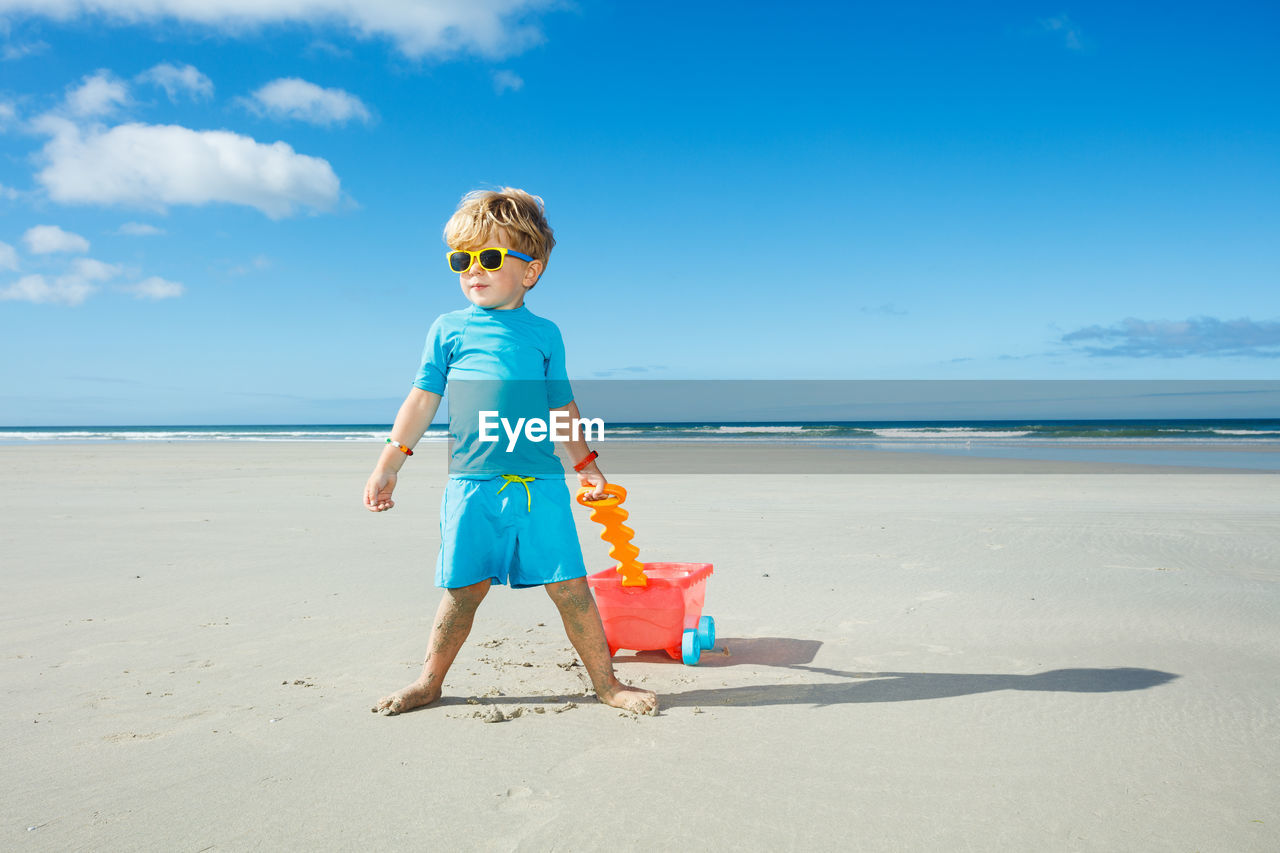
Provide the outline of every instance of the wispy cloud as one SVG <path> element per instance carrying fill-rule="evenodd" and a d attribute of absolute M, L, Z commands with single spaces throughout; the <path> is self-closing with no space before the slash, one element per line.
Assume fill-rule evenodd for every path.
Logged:
<path fill-rule="evenodd" d="M 98 289 L 98 285 L 119 275 L 119 267 L 92 259 L 82 258 L 74 260 L 67 272 L 56 276 L 37 274 L 24 276 L 14 283 L 0 290 L 0 301 L 23 301 L 40 304 L 44 303 L 71 306 L 79 305 Z"/>
<path fill-rule="evenodd" d="M 1226 321 L 1204 316 L 1176 322 L 1142 320 L 1130 317 L 1113 326 L 1091 326 L 1063 335 L 1061 341 L 1092 357 L 1150 358 L 1227 357 L 1280 358 L 1280 321 L 1256 321 L 1246 318 Z"/>
<path fill-rule="evenodd" d="M 1039 20 L 1042 31 L 1054 34 L 1061 37 L 1066 48 L 1075 51 L 1086 51 L 1087 44 L 1080 28 L 1065 14 L 1061 14 L 1054 17 Z"/>
<path fill-rule="evenodd" d="M 612 368 L 593 372 L 593 376 L 600 378 L 606 378 L 622 376 L 635 376 L 641 374 L 656 372 L 662 372 L 668 370 L 667 365 L 651 365 L 649 366 L 632 366 L 616 368 Z"/>
<path fill-rule="evenodd" d="M 272 261 L 266 256 L 261 254 L 256 256 L 249 263 L 241 263 L 230 266 L 227 270 L 227 275 L 240 276 L 248 275 L 253 272 L 259 272 L 272 268 Z"/>
<path fill-rule="evenodd" d="M 164 230 L 149 224 L 133 222 L 129 222 L 121 225 L 114 233 L 118 236 L 158 236 L 166 233 Z"/>
<path fill-rule="evenodd" d="M 493 73 L 493 81 L 495 90 L 498 95 L 508 91 L 518 91 L 524 87 L 524 80 L 513 72 L 506 70 L 498 70 Z"/>
<path fill-rule="evenodd" d="M 196 100 L 212 98 L 214 91 L 214 86 L 210 78 L 191 65 L 178 66 L 170 63 L 161 63 L 136 76 L 138 81 L 153 84 L 163 88 L 171 102 L 176 102 L 183 96 Z"/>
<path fill-rule="evenodd" d="M 49 49 L 49 45 L 42 41 L 35 41 L 21 44 L 6 43 L 0 50 L 0 58 L 4 61 L 16 61 L 28 57 L 42 54 Z"/>
<path fill-rule="evenodd" d="M 103 284 L 121 278 L 134 278 L 137 273 L 117 265 L 90 258 L 81 257 L 53 263 L 60 271 L 49 271 L 49 260 L 43 261 L 46 271 L 26 275 L 0 289 L 0 301 L 23 301 L 32 303 L 71 306 L 80 305 L 100 289 Z M 144 279 L 114 285 L 114 291 L 132 294 L 136 299 L 159 300 L 177 298 L 185 293 L 185 285 L 156 276 L 151 276 Z M 0 270 L 18 271 L 18 255 L 11 246 L 0 242 Z"/>
<path fill-rule="evenodd" d="M 493 58 L 514 55 L 545 39 L 537 25 L 528 21 L 530 13 L 562 6 L 560 0 L 437 0 L 428 3 L 418 0 L 255 0 L 251 2 L 195 2 L 191 0 L 0 0 L 0 12 L 59 20 L 94 19 L 121 26 L 171 21 L 208 28 L 233 36 L 269 25 L 292 23 L 311 26 L 317 30 L 331 30 L 335 24 L 361 38 L 383 38 L 391 41 L 404 55 L 415 58 L 476 54 Z"/>
<path fill-rule="evenodd" d="M 139 282 L 122 286 L 121 290 L 132 294 L 139 299 L 159 300 L 175 298 L 184 294 L 185 288 L 181 283 L 170 281 L 157 276 L 152 276 Z"/>
<path fill-rule="evenodd" d="M 352 51 L 338 46 L 328 41 L 322 40 L 315 40 L 307 48 L 306 55 L 310 58 L 321 56 L 338 59 L 351 59 L 354 55 Z"/>
<path fill-rule="evenodd" d="M 884 303 L 876 307 L 867 306 L 863 306 L 859 309 L 861 313 L 868 314 L 875 314 L 895 316 L 904 316 L 908 314 L 906 310 L 898 308 L 891 303 Z"/>
<path fill-rule="evenodd" d="M 366 105 L 356 96 L 338 88 L 324 88 L 299 78 L 281 78 L 268 83 L 240 102 L 255 113 L 280 119 L 290 119 L 323 126 L 346 123 L 355 120 L 367 123 L 373 118 Z"/>

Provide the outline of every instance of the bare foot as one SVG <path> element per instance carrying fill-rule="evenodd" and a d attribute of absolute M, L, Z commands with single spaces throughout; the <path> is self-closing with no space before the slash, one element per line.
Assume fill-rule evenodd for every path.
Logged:
<path fill-rule="evenodd" d="M 442 690 L 419 680 L 391 695 L 383 698 L 371 709 L 372 712 L 390 716 L 399 714 L 430 703 L 439 698 Z"/>
<path fill-rule="evenodd" d="M 624 685 L 620 682 L 615 682 L 615 687 L 607 691 L 597 691 L 597 695 L 601 702 L 613 707 L 639 714 L 656 715 L 658 708 L 657 696 L 653 692 Z"/>

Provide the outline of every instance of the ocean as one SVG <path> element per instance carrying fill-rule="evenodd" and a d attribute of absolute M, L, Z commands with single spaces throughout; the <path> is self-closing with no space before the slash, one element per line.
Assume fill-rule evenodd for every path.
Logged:
<path fill-rule="evenodd" d="M 647 442 L 702 441 L 844 447 L 891 452 L 924 452 L 981 457 L 1221 467 L 1280 472 L 1280 419 L 1119 420 L 971 421 L 606 423 L 604 439 Z M 348 425 L 272 425 L 0 427 L 0 444 L 36 444 L 121 442 L 384 442 L 391 426 L 386 424 Z M 443 425 L 433 425 L 423 440 L 443 443 L 449 439 Z"/>

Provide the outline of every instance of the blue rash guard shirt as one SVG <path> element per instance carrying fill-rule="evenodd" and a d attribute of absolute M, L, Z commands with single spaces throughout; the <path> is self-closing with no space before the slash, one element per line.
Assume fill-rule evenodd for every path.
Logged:
<path fill-rule="evenodd" d="M 550 422 L 549 410 L 572 403 L 573 393 L 566 374 L 563 340 L 556 325 L 522 307 L 511 309 L 489 309 L 474 306 L 439 316 L 429 331 L 415 388 L 441 395 L 449 390 L 450 477 L 469 479 L 487 479 L 507 474 L 545 478 L 564 478 L 564 469 L 548 436 L 537 442 L 527 439 L 522 426 L 514 444 L 501 424 L 487 431 L 496 441 L 480 442 L 480 411 L 498 412 L 487 419 L 491 425 L 504 418 L 513 430 L 520 418 Z"/>

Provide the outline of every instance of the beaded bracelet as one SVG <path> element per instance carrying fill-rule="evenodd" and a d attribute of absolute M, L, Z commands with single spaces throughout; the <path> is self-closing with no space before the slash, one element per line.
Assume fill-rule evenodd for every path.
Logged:
<path fill-rule="evenodd" d="M 399 443 L 388 437 L 387 443 L 393 445 L 407 456 L 411 456 L 415 453 L 408 446 Z"/>

